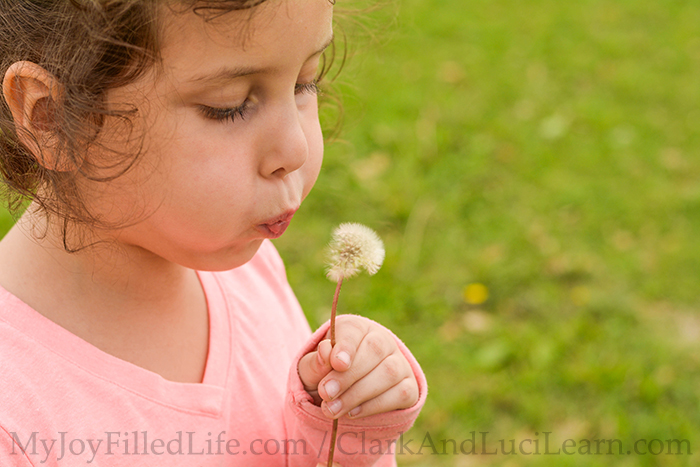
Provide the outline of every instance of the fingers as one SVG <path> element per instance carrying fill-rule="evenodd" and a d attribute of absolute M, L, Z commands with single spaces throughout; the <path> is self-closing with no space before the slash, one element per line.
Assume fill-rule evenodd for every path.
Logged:
<path fill-rule="evenodd" d="M 318 392 L 324 401 L 321 406 L 325 415 L 331 418 L 337 418 L 347 414 L 350 418 L 359 418 L 379 413 L 411 407 L 418 399 L 418 389 L 413 372 L 405 358 L 397 349 L 396 353 L 391 354 L 380 362 L 377 366 L 357 380 L 350 377 L 350 371 L 343 373 L 333 372 L 319 385 Z"/>
<path fill-rule="evenodd" d="M 321 341 L 317 350 L 303 357 L 299 365 L 299 373 L 306 390 L 320 406 L 327 417 L 334 419 L 346 416 L 350 418 L 360 418 L 372 415 L 411 407 L 418 401 L 419 395 L 418 385 L 410 364 L 399 348 L 393 335 L 383 327 L 371 321 L 354 316 L 348 315 L 338 317 L 336 329 L 336 345 L 331 348 L 329 340 Z"/>
<path fill-rule="evenodd" d="M 331 400 L 340 395 L 355 382 L 365 377 L 379 365 L 389 356 L 398 352 L 405 361 L 394 340 L 380 328 L 365 330 L 355 325 L 339 327 L 337 331 L 338 335 L 336 344 L 331 355 L 331 363 L 336 371 L 329 373 L 320 384 L 318 388 L 319 393 L 324 400 Z M 356 349 L 351 351 L 354 359 L 355 354 L 363 356 L 352 361 L 350 366 L 341 370 L 337 369 L 334 360 L 334 354 L 338 348 L 345 349 L 353 345 Z M 355 343 L 357 329 L 366 333 Z M 384 365 L 391 365 L 393 361 L 387 361 Z M 391 385 L 395 384 L 398 380 L 394 380 Z M 347 320 L 342 324 L 350 324 Z"/>
<path fill-rule="evenodd" d="M 384 329 L 367 320 L 358 319 L 352 316 L 339 316 L 336 328 L 336 344 L 332 350 L 330 362 L 334 370 L 341 372 L 350 371 L 351 377 L 358 378 L 366 374 L 387 356 L 397 350 L 396 344 Z M 359 353 L 363 358 L 355 364 L 355 358 Z"/>
<path fill-rule="evenodd" d="M 330 362 L 333 368 L 337 371 L 345 371 L 351 367 L 360 344 L 369 330 L 369 324 L 363 320 L 354 319 L 354 317 L 340 316 L 336 318 L 336 343 L 331 354 Z"/>
<path fill-rule="evenodd" d="M 419 396 L 417 387 L 417 383 L 409 378 L 406 378 L 393 387 L 376 397 L 356 406 L 346 414 L 350 418 L 361 418 L 390 411 L 408 408 L 412 407 L 418 400 Z M 348 403 L 351 407 L 354 403 Z"/>
<path fill-rule="evenodd" d="M 317 392 L 318 383 L 333 369 L 330 364 L 330 356 L 332 348 L 330 344 L 330 340 L 326 339 L 319 343 L 316 351 L 307 354 L 300 359 L 298 366 L 298 370 L 300 378 L 306 391 L 313 395 L 312 392 Z"/>

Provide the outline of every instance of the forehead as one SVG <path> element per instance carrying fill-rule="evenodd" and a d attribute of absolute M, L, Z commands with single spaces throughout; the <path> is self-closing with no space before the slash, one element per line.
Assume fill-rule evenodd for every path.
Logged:
<path fill-rule="evenodd" d="M 332 18 L 333 8 L 330 0 L 269 0 L 251 9 L 234 11 L 212 18 L 204 17 L 190 10 L 185 12 L 164 8 L 161 13 L 160 53 L 165 74 L 176 74 L 184 80 L 216 71 L 217 67 L 247 67 L 263 69 L 294 66 L 307 60 L 309 56 L 324 46 L 332 36 Z"/>

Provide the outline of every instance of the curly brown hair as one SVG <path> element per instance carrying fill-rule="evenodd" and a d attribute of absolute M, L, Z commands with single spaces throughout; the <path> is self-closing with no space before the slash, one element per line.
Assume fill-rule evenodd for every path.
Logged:
<path fill-rule="evenodd" d="M 135 164 L 140 153 L 116 154 L 113 149 L 100 147 L 102 153 L 111 152 L 111 156 L 97 162 L 84 159 L 87 149 L 99 144 L 96 138 L 106 117 L 118 117 L 130 129 L 130 119 L 138 110 L 134 108 L 109 109 L 105 101 L 106 91 L 131 83 L 144 74 L 159 59 L 158 9 L 164 2 L 143 0 L 0 0 L 0 77 L 15 63 L 21 61 L 33 62 L 54 75 L 61 87 L 61 102 L 51 102 L 52 130 L 55 134 L 52 147 L 57 167 L 80 167 L 76 170 L 54 170 L 39 163 L 43 156 L 32 152 L 21 140 L 33 140 L 34 136 L 14 123 L 10 109 L 4 99 L 0 100 L 0 173 L 8 206 L 12 212 L 19 212 L 25 200 L 32 200 L 45 215 L 53 215 L 62 220 L 64 247 L 71 252 L 80 248 L 68 248 L 66 241 L 68 227 L 79 224 L 114 229 L 89 212 L 78 188 L 80 177 L 95 181 L 108 181 L 120 176 Z M 176 0 L 169 3 L 202 16 L 209 20 L 235 10 L 251 10 L 268 0 Z M 336 49 L 330 48 L 328 61 L 324 55 L 321 75 L 326 73 Z"/>

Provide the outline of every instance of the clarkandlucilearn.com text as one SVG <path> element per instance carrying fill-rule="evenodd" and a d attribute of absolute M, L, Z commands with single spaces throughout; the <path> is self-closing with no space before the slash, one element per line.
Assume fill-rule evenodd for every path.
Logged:
<path fill-rule="evenodd" d="M 639 456 L 678 455 L 693 455 L 689 439 L 669 438 L 665 439 L 645 438 L 624 441 L 619 439 L 567 439 L 561 442 L 555 442 L 551 432 L 534 433 L 534 437 L 525 437 L 521 439 L 499 439 L 487 431 L 471 431 L 468 437 L 461 439 L 446 438 L 434 439 L 430 432 L 425 432 L 422 437 L 406 437 L 404 433 L 397 433 L 398 440 L 369 439 L 363 431 L 346 431 L 337 437 L 336 451 L 344 455 L 391 455 L 414 456 L 437 455 L 442 456 L 477 455 L 481 456 L 584 455 L 635 455 Z M 103 437 L 84 439 L 72 436 L 67 432 L 59 432 L 57 437 L 41 437 L 39 432 L 32 432 L 23 436 L 10 432 L 14 442 L 11 454 L 35 457 L 43 464 L 50 458 L 61 460 L 68 457 L 82 457 L 89 465 L 98 456 L 131 455 L 176 456 L 245 456 L 308 455 L 311 447 L 305 439 L 254 439 L 246 444 L 222 431 L 215 435 L 200 436 L 196 433 L 178 431 L 168 438 L 150 436 L 147 431 L 118 432 L 106 431 Z M 328 432 L 319 445 L 312 448 L 320 456 L 327 451 Z"/>

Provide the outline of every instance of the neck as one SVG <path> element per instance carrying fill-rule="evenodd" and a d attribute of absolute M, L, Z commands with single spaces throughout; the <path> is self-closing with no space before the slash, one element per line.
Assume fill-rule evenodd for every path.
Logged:
<path fill-rule="evenodd" d="M 166 260 L 140 248 L 121 244 L 113 239 L 102 239 L 74 253 L 65 252 L 61 231 L 56 225 L 46 225 L 44 219 L 29 210 L 0 243 L 0 284 L 38 311 L 54 321 L 62 321 L 66 318 L 51 315 L 59 312 L 56 303 L 70 304 L 70 315 L 81 315 L 80 320 L 112 319 L 130 314 L 143 316 L 144 313 L 158 315 L 177 309 L 176 305 L 201 299 L 201 289 L 194 271 Z M 37 237 L 36 232 L 47 233 Z"/>
<path fill-rule="evenodd" d="M 195 271 L 168 261 L 142 249 L 118 243 L 117 239 L 99 242 L 72 254 L 64 250 L 60 231 L 49 225 L 45 236 L 35 237 L 28 226 L 40 226 L 39 219 L 30 212 L 24 216 L 0 243 L 0 284 L 39 313 L 60 326 L 107 353 L 159 374 L 168 380 L 195 383 L 201 382 L 205 369 L 208 347 L 208 319 L 206 299 Z"/>

